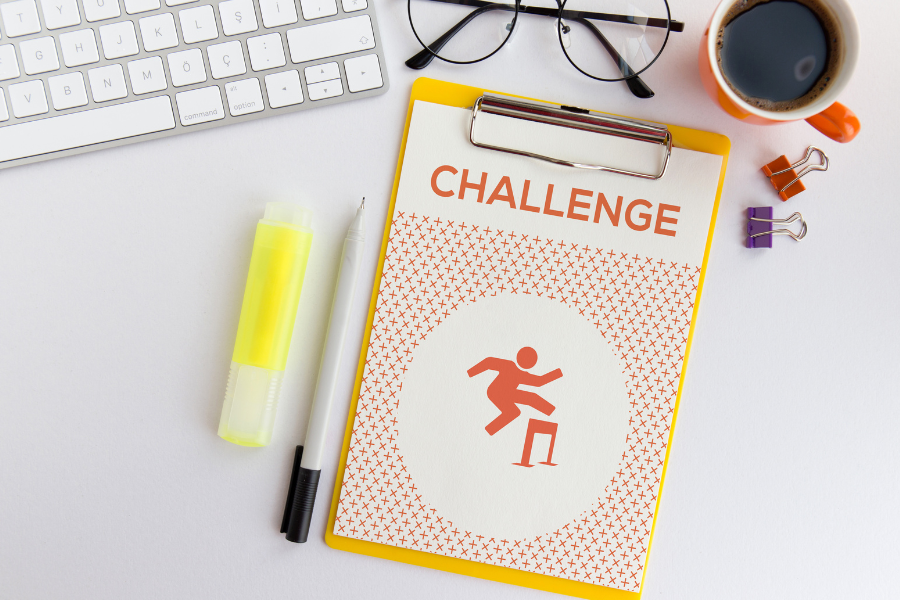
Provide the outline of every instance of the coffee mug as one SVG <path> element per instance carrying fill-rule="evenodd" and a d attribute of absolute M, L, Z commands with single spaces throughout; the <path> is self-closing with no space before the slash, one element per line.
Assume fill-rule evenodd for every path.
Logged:
<path fill-rule="evenodd" d="M 792 110 L 774 111 L 751 105 L 742 99 L 727 83 L 717 59 L 717 35 L 728 12 L 737 2 L 733 0 L 724 0 L 716 9 L 702 38 L 699 54 L 699 67 L 704 86 L 709 96 L 731 116 L 749 123 L 771 125 L 803 119 L 829 138 L 842 143 L 851 141 L 860 130 L 860 123 L 854 112 L 835 100 L 850 80 L 859 52 L 859 35 L 856 20 L 850 7 L 845 0 L 816 0 L 819 4 L 830 10 L 835 24 L 840 30 L 841 43 L 839 47 L 842 54 L 836 76 L 828 88 L 811 102 Z"/>

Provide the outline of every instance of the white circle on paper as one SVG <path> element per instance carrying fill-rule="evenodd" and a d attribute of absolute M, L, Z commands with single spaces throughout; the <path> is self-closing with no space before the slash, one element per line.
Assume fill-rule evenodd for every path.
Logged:
<path fill-rule="evenodd" d="M 474 533 L 500 539 L 531 538 L 553 531 L 576 518 L 600 497 L 613 475 L 624 448 L 627 431 L 628 405 L 624 376 L 612 349 L 593 324 L 571 307 L 532 295 L 500 295 L 470 304 L 449 315 L 416 349 L 399 396 L 398 445 L 408 470 L 423 500 L 456 526 Z M 529 406 L 518 405 L 522 414 L 492 436 L 484 428 L 501 413 L 487 397 L 487 388 L 498 372 L 490 370 L 469 378 L 467 371 L 488 356 L 514 361 L 520 348 L 528 346 L 538 353 L 537 363 L 526 371 L 539 376 L 559 368 L 564 376 L 540 387 L 519 387 L 538 394 L 556 407 L 549 416 Z M 521 461 L 530 418 L 558 424 L 551 466 L 546 465 L 551 435 L 534 435 L 529 468 L 513 464 Z"/>

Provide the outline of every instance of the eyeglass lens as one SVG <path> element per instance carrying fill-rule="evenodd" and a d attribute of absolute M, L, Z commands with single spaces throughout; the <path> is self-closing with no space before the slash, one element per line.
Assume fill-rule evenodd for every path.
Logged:
<path fill-rule="evenodd" d="M 583 73 L 597 79 L 615 81 L 634 75 L 649 67 L 663 49 L 669 29 L 669 16 L 667 3 L 663 0 L 567 0 L 563 5 L 558 26 L 561 43 L 568 58 Z"/>
<path fill-rule="evenodd" d="M 468 63 L 480 61 L 497 51 L 511 34 L 516 15 L 516 4 L 513 0 L 494 2 L 467 1 L 463 4 L 438 0 L 408 0 L 410 22 L 414 32 L 422 45 L 431 48 L 432 52 L 442 59 L 453 63 Z"/>

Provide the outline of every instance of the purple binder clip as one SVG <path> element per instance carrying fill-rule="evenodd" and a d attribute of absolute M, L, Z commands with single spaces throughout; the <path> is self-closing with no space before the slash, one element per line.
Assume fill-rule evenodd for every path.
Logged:
<path fill-rule="evenodd" d="M 796 212 L 786 219 L 772 219 L 773 207 L 748 207 L 747 248 L 772 248 L 772 235 L 787 235 L 798 241 L 805 237 L 807 230 L 807 226 L 800 213 Z M 772 230 L 772 224 L 789 224 L 800 220 L 800 230 L 797 234 L 787 229 Z"/>

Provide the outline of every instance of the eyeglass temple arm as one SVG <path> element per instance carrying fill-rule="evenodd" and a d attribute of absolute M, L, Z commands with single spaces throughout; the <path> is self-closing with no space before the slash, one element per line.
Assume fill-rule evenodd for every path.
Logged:
<path fill-rule="evenodd" d="M 407 67 L 418 70 L 427 67 L 433 60 L 438 52 L 458 33 L 470 22 L 478 16 L 487 12 L 494 10 L 502 10 L 515 11 L 514 7 L 508 5 L 482 2 L 479 2 L 480 7 L 473 11 L 424 49 L 406 61 L 405 63 Z M 468 2 L 473 0 L 462 0 Z M 462 4 L 464 2 L 453 2 Z"/>
<path fill-rule="evenodd" d="M 626 79 L 624 80 L 630 90 L 636 97 L 643 98 L 652 98 L 655 94 L 635 73 L 622 56 L 616 50 L 599 29 L 591 22 L 584 18 L 576 18 L 572 20 L 581 24 L 588 28 L 592 33 L 600 42 L 617 65 L 621 73 Z"/>
<path fill-rule="evenodd" d="M 564 19 L 575 20 L 584 18 L 593 20 L 637 25 L 660 28 L 667 28 L 667 19 L 640 17 L 626 15 L 570 10 L 558 10 L 535 7 L 521 7 L 519 12 L 525 12 L 529 14 L 544 14 L 555 17 L 560 16 Z M 683 32 L 685 23 L 669 19 L 668 24 L 670 32 Z M 448 0 L 430 0 L 443 2 Z M 479 0 L 461 0 L 466 2 Z"/>
<path fill-rule="evenodd" d="M 571 10 L 563 10 L 561 14 L 559 9 L 520 5 L 519 13 L 555 17 L 561 16 L 565 19 L 574 20 L 582 18 L 604 21 L 664 28 L 668 25 L 671 32 L 683 32 L 685 23 L 675 20 L 669 20 L 658 18 L 647 18 L 616 14 Z M 496 4 L 482 0 L 427 0 L 434 2 L 439 2 L 474 7 L 496 6 Z M 511 3 L 506 10 L 513 10 Z"/>

